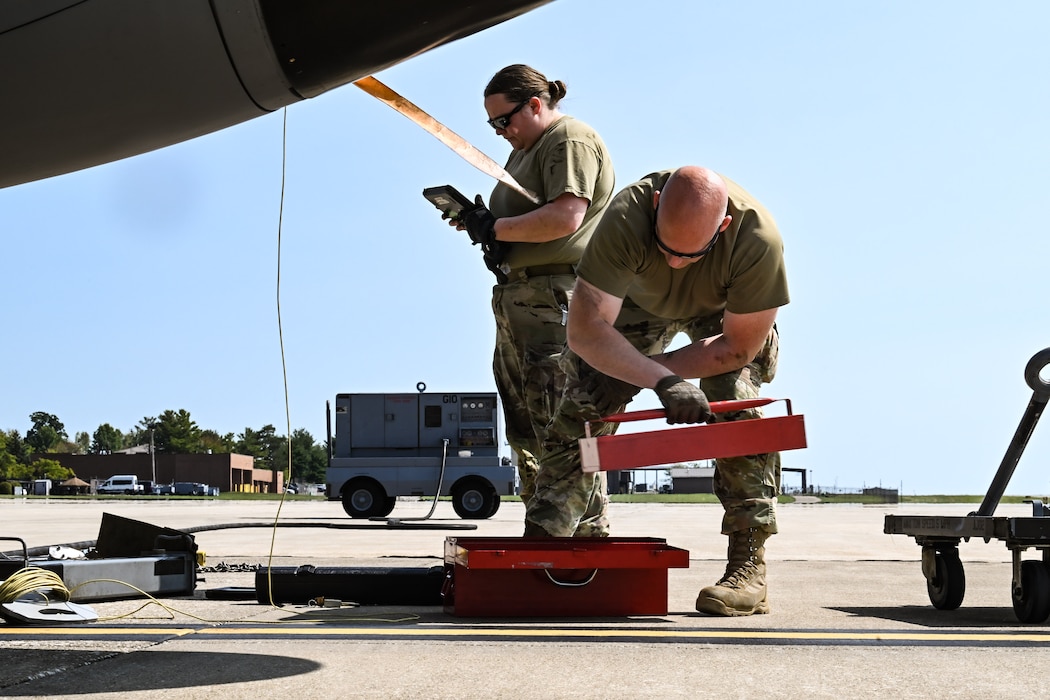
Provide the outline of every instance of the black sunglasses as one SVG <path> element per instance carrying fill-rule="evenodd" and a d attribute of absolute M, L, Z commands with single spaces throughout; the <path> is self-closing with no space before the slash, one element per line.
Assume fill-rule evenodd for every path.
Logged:
<path fill-rule="evenodd" d="M 670 255 L 680 258 L 691 259 L 700 258 L 710 253 L 713 249 L 719 237 L 721 231 L 717 229 L 714 236 L 709 243 L 702 250 L 692 253 L 683 253 L 675 250 L 669 247 L 662 242 L 659 236 L 656 221 L 656 215 L 658 212 L 658 206 L 654 211 L 654 215 L 653 232 L 655 241 L 658 247 Z"/>
<path fill-rule="evenodd" d="M 487 120 L 487 122 L 493 129 L 506 129 L 509 124 L 512 117 L 521 110 L 524 106 L 528 104 L 532 98 L 530 97 L 520 103 L 512 110 L 505 114 L 497 116 Z"/>

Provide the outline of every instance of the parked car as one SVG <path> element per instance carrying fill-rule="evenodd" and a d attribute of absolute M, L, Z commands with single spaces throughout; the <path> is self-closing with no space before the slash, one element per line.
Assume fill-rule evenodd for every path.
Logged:
<path fill-rule="evenodd" d="M 176 482 L 174 485 L 174 495 L 188 495 L 199 496 L 208 495 L 209 487 L 205 484 L 197 482 Z"/>
<path fill-rule="evenodd" d="M 100 484 L 96 490 L 98 494 L 141 494 L 144 492 L 143 485 L 135 475 L 115 475 Z"/>
<path fill-rule="evenodd" d="M 144 495 L 170 495 L 174 493 L 174 488 L 172 484 L 163 484 L 157 483 L 151 480 L 140 480 L 140 483 L 143 487 L 143 491 Z"/>

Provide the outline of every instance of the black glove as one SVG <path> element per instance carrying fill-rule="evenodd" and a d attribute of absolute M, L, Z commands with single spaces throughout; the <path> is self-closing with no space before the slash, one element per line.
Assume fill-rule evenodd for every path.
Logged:
<path fill-rule="evenodd" d="M 676 375 L 672 375 L 663 378 L 656 385 L 654 389 L 666 411 L 668 424 L 685 423 L 699 423 L 709 421 L 713 416 L 706 396 L 698 387 Z"/>
<path fill-rule="evenodd" d="M 481 195 L 477 195 L 475 201 L 476 207 L 460 213 L 459 220 L 466 230 L 473 244 L 482 246 L 482 249 L 488 252 L 488 248 L 496 241 L 494 227 L 496 218 L 485 205 Z"/>
<path fill-rule="evenodd" d="M 481 246 L 486 267 L 500 278 L 503 274 L 500 267 L 509 248 L 509 243 L 496 240 L 494 228 L 496 217 L 485 207 L 482 195 L 477 195 L 475 200 L 476 206 L 462 213 L 459 220 L 466 230 L 473 244 Z"/>
<path fill-rule="evenodd" d="M 591 376 L 586 379 L 583 384 L 584 391 L 589 395 L 596 410 L 601 418 L 618 411 L 636 395 L 641 389 L 636 386 L 593 370 Z"/>

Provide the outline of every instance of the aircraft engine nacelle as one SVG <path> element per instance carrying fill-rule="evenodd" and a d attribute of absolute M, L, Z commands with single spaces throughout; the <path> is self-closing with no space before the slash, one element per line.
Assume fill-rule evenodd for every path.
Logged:
<path fill-rule="evenodd" d="M 0 188 L 65 173 L 138 154 L 222 129 L 356 80 L 425 51 L 514 17 L 551 0 L 487 0 L 480 2 L 417 0 L 212 0 L 4 0 L 0 5 L 0 63 L 6 67 L 0 82 Z"/>

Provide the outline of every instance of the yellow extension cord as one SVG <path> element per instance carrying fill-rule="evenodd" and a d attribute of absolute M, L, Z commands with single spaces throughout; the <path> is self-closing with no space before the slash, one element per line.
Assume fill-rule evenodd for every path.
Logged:
<path fill-rule="evenodd" d="M 12 602 L 36 594 L 47 604 L 52 600 L 67 601 L 71 598 L 71 593 L 57 573 L 37 567 L 26 567 L 14 573 L 5 580 L 0 581 L 0 603 Z"/>

